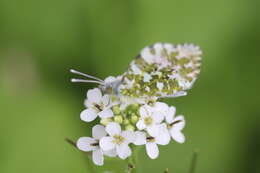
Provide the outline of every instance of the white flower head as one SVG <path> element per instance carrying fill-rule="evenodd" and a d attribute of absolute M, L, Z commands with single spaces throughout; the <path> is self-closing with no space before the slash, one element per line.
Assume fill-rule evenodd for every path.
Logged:
<path fill-rule="evenodd" d="M 89 137 L 82 137 L 78 139 L 77 143 L 77 147 L 81 150 L 87 152 L 93 151 L 92 152 L 92 159 L 95 164 L 100 166 L 104 164 L 104 156 L 102 155 L 106 155 L 112 157 L 116 155 L 115 152 L 116 151 L 111 150 L 106 152 L 102 151 L 102 150 L 99 145 L 99 140 L 103 137 L 107 135 L 106 130 L 105 132 L 105 127 L 101 125 L 97 125 L 92 128 L 92 134 L 93 138 Z"/>
<path fill-rule="evenodd" d="M 114 122 L 110 122 L 106 127 L 106 132 L 110 135 L 106 137 L 103 137 L 100 141 L 100 147 L 105 151 L 107 151 L 115 149 L 117 154 L 121 159 L 125 159 L 130 156 L 132 152 L 130 147 L 127 145 L 135 140 L 134 132 L 130 131 L 121 131 L 121 128 L 119 124 Z"/>
<path fill-rule="evenodd" d="M 159 132 L 159 124 L 163 121 L 164 117 L 165 116 L 158 111 L 154 110 L 151 106 L 147 105 L 142 105 L 144 106 L 140 107 L 140 118 L 136 125 L 139 130 L 143 130 L 146 129 L 149 134 L 153 136 L 157 136 Z"/>
<path fill-rule="evenodd" d="M 168 128 L 172 138 L 176 141 L 180 143 L 184 143 L 185 141 L 185 137 L 182 132 L 182 128 L 183 129 L 185 125 L 185 121 L 184 116 L 180 115 L 176 117 L 175 118 L 175 114 L 176 110 L 174 106 L 170 107 L 167 115 L 166 116 L 166 121 L 168 125 Z"/>
<path fill-rule="evenodd" d="M 164 123 L 159 125 L 159 135 L 155 136 L 148 135 L 147 133 L 140 131 L 135 132 L 135 139 L 134 144 L 137 145 L 145 145 L 146 147 L 146 151 L 148 155 L 151 159 L 156 159 L 159 155 L 158 143 L 160 145 L 165 145 L 169 144 L 170 140 L 170 136 L 168 131 L 167 129 L 167 125 Z"/>
<path fill-rule="evenodd" d="M 94 89 L 92 89 L 87 92 L 87 98 L 85 101 L 85 106 L 88 108 L 81 112 L 80 117 L 83 121 L 90 122 L 96 119 L 98 115 L 101 118 L 109 118 L 114 116 L 112 110 L 110 109 L 111 105 L 110 101 L 110 97 L 111 96 L 107 95 L 102 96 L 102 93 L 100 89 L 96 88 Z"/>

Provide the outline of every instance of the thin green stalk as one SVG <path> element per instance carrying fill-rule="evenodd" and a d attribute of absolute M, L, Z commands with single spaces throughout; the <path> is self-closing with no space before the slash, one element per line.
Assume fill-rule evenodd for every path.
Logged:
<path fill-rule="evenodd" d="M 198 152 L 200 151 L 196 150 L 195 150 L 193 154 L 193 155 L 190 167 L 189 172 L 190 173 L 195 173 L 196 165 L 197 164 Z"/>
<path fill-rule="evenodd" d="M 132 152 L 131 158 L 130 156 L 127 161 L 128 161 L 128 167 L 127 169 L 128 173 L 137 173 L 137 159 L 138 155 L 137 152 L 137 148 L 135 147 L 133 147 Z"/>

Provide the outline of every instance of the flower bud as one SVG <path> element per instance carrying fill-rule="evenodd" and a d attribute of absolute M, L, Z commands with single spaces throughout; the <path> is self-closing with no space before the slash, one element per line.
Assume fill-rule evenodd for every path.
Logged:
<path fill-rule="evenodd" d="M 116 114 L 120 114 L 121 113 L 120 108 L 119 106 L 114 106 L 112 109 L 115 115 Z"/>
<path fill-rule="evenodd" d="M 115 95 L 111 95 L 111 100 L 112 102 L 116 102 L 117 101 L 117 97 Z"/>
<path fill-rule="evenodd" d="M 99 121 L 101 122 L 99 123 L 105 126 L 111 122 L 113 121 L 109 118 L 103 118 Z"/>
<path fill-rule="evenodd" d="M 131 117 L 131 121 L 134 125 L 139 119 L 139 118 L 136 114 L 132 114 Z"/>
<path fill-rule="evenodd" d="M 124 119 L 123 122 L 124 125 L 126 125 L 130 124 L 130 121 L 128 119 Z"/>
<path fill-rule="evenodd" d="M 133 105 L 133 109 L 136 110 L 140 109 L 139 108 L 139 104 L 135 103 L 133 104 L 131 105 Z"/>
<path fill-rule="evenodd" d="M 133 131 L 135 131 L 135 127 L 132 125 L 130 124 L 126 126 L 126 130 Z"/>
<path fill-rule="evenodd" d="M 120 124 L 123 123 L 123 119 L 122 115 L 117 115 L 115 116 L 114 117 L 114 121 Z"/>

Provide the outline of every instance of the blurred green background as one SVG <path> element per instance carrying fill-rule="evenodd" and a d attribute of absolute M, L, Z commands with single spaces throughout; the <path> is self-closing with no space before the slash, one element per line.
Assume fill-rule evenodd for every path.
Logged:
<path fill-rule="evenodd" d="M 177 113 L 186 115 L 187 125 L 184 131 L 188 141 L 182 145 L 173 142 L 169 145 L 160 147 L 160 157 L 156 160 L 150 160 L 142 147 L 139 157 L 139 173 L 145 172 L 162 173 L 165 168 L 169 168 L 170 173 L 187 173 L 194 148 L 200 150 L 196 173 L 260 173 L 260 128 L 259 124 L 260 104 L 259 90 L 260 86 L 259 74 L 260 56 L 260 0 L 224 0 L 212 1 L 204 0 L 188 1 L 166 0 L 54 0 L 0 0 L 0 103 L 1 107 L 0 118 L 0 173 L 55 173 L 88 172 L 88 162 L 85 155 L 72 147 L 64 141 L 65 136 L 75 140 L 79 137 L 89 135 L 92 125 L 80 121 L 79 116 L 80 111 L 84 108 L 83 103 L 87 89 L 96 86 L 91 84 L 73 84 L 68 80 L 73 76 L 68 70 L 72 68 L 103 78 L 110 75 L 118 75 L 124 72 L 130 62 L 144 46 L 157 42 L 166 42 L 179 43 L 190 42 L 201 46 L 204 53 L 203 59 L 202 72 L 188 96 L 174 99 L 168 99 L 167 102 L 177 107 Z M 107 160 L 104 167 L 94 167 L 98 173 L 108 169 L 111 173 L 122 173 L 126 165 L 126 161 L 114 160 Z"/>

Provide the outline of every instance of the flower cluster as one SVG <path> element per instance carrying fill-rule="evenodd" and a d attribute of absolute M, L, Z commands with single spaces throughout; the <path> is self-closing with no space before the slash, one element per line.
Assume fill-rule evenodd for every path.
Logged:
<path fill-rule="evenodd" d="M 145 145 L 146 151 L 148 155 L 152 160 L 158 157 L 159 153 L 158 145 L 166 145 L 170 143 L 171 138 L 179 143 L 183 143 L 185 140 L 182 130 L 185 124 L 184 116 L 175 116 L 176 108 L 159 101 L 147 102 L 140 100 L 131 101 L 116 95 L 104 93 L 98 88 L 88 90 L 85 102 L 86 109 L 81 112 L 80 119 L 86 122 L 90 122 L 98 119 L 99 123 L 92 128 L 92 137 L 82 137 L 77 140 L 77 147 L 81 150 L 87 152 L 92 151 L 92 156 L 93 162 L 97 165 L 103 165 L 104 161 L 104 156 L 113 157 L 117 156 L 123 160 L 132 155 L 132 147 L 140 145 Z"/>
<path fill-rule="evenodd" d="M 116 77 L 109 77 L 103 80 L 96 77 L 73 70 L 70 72 L 89 78 L 88 80 L 82 79 L 72 79 L 72 82 L 78 82 L 95 83 L 99 84 L 99 88 L 95 88 L 88 91 L 85 103 L 86 109 L 81 112 L 80 119 L 86 122 L 90 122 L 98 119 L 99 123 L 92 128 L 92 137 L 82 137 L 77 142 L 77 147 L 83 151 L 92 151 L 93 162 L 97 165 L 103 165 L 104 161 L 104 155 L 110 157 L 117 157 L 124 159 L 131 156 L 133 147 L 141 145 L 145 145 L 147 155 L 152 159 L 158 158 L 159 152 L 158 145 L 165 145 L 169 144 L 171 139 L 182 144 L 185 140 L 182 130 L 186 124 L 183 115 L 175 116 L 176 111 L 175 107 L 167 105 L 166 103 L 160 102 L 160 98 L 173 97 L 177 97 L 186 95 L 186 91 L 191 88 L 197 77 L 200 72 L 201 58 L 202 53 L 199 47 L 191 44 L 175 45 L 167 43 L 156 43 L 152 45 L 145 47 L 135 59 L 131 62 L 127 71 Z"/>

